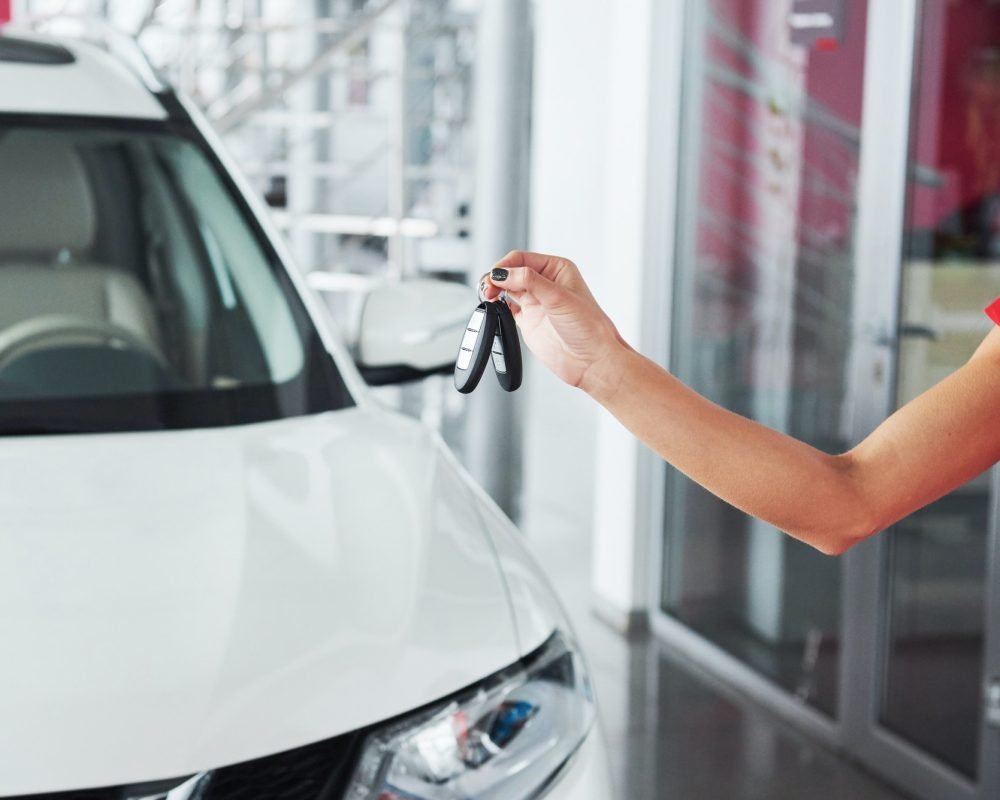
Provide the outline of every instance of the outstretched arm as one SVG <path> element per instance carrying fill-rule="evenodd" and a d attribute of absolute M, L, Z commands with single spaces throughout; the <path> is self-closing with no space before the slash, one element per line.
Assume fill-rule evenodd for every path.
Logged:
<path fill-rule="evenodd" d="M 514 313 L 529 348 L 562 379 L 589 392 L 644 443 L 693 480 L 736 507 L 829 554 L 837 554 L 955 488 L 1000 460 L 1000 328 L 993 330 L 967 364 L 892 415 L 856 447 L 844 454 L 830 455 L 712 403 L 628 346 L 594 300 L 576 267 L 566 259 L 516 251 L 501 260 L 489 281 L 488 298 L 495 298 L 503 288 L 515 302 Z"/>

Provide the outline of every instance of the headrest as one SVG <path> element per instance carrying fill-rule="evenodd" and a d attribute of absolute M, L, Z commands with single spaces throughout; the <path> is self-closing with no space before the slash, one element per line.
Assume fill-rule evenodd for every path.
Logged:
<path fill-rule="evenodd" d="M 96 224 L 94 202 L 85 170 L 76 152 L 61 140 L 62 136 L 42 131 L 13 131 L 5 136 L 0 134 L 0 254 L 11 254 L 53 256 L 63 249 L 78 251 L 89 249 L 93 241 Z"/>

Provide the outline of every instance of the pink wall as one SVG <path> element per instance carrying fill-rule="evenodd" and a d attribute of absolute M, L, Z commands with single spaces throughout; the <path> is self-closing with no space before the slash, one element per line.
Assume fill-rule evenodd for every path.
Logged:
<path fill-rule="evenodd" d="M 1000 5 L 977 0 L 953 0 L 946 4 L 932 4 L 925 10 L 915 66 L 915 123 L 913 155 L 918 163 L 935 169 L 944 176 L 945 186 L 940 188 L 918 185 L 911 188 L 909 227 L 930 228 L 959 209 L 1000 190 L 1000 70 L 995 59 L 1000 55 Z"/>
<path fill-rule="evenodd" d="M 1000 4 L 974 0 L 951 0 L 927 4 L 921 14 L 922 27 L 915 60 L 912 160 L 941 174 L 944 185 L 912 184 L 909 198 L 908 228 L 933 228 L 944 218 L 1000 189 Z M 748 253 L 762 249 L 754 224 L 762 204 L 773 204 L 780 199 L 761 191 L 760 157 L 769 157 L 755 134 L 768 119 L 763 100 L 738 89 L 710 80 L 703 85 L 703 148 L 699 200 L 708 219 L 699 229 L 699 252 L 719 265 L 723 278 L 737 281 Z M 803 134 L 803 172 L 806 178 L 794 209 L 804 241 L 826 248 L 850 249 L 853 221 L 849 206 L 853 197 L 859 153 L 857 144 L 815 122 L 806 122 Z M 813 102 L 832 114 L 849 131 L 859 132 L 861 124 L 867 2 L 851 0 L 843 5 L 847 16 L 841 41 L 811 48 L 805 70 L 806 92 Z M 755 56 L 780 66 L 779 44 L 789 33 L 785 30 L 770 30 L 759 23 L 765 16 L 762 1 L 712 0 L 712 14 L 723 27 L 742 36 L 745 46 L 741 48 L 723 36 L 707 36 L 705 61 L 755 84 L 752 60 Z M 814 191 L 819 183 L 834 191 Z"/>
<path fill-rule="evenodd" d="M 701 303 L 700 330 L 730 331 L 740 326 L 740 315 L 748 311 L 739 298 L 745 292 L 753 293 L 761 274 L 779 269 L 784 257 L 798 241 L 800 252 L 821 252 L 836 257 L 851 250 L 855 209 L 855 188 L 862 107 L 867 2 L 854 0 L 845 4 L 847 16 L 840 41 L 814 46 L 803 58 L 800 49 L 788 46 L 790 34 L 784 14 L 776 14 L 767 0 L 714 0 L 710 3 L 711 31 L 705 39 L 706 67 L 723 72 L 723 79 L 706 78 L 702 85 L 702 130 L 698 176 L 699 225 L 697 247 L 706 289 L 727 285 L 727 302 Z M 800 110 L 781 108 L 782 96 L 772 105 L 769 92 L 795 91 L 800 84 L 809 103 L 837 121 L 836 130 Z M 791 222 L 778 233 L 775 223 L 784 218 Z"/>

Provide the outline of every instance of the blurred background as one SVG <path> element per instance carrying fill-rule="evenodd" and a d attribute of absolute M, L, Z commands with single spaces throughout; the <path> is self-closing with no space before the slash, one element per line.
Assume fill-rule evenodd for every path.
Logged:
<path fill-rule="evenodd" d="M 372 287 L 428 275 L 470 285 L 509 249 L 526 247 L 573 257 L 626 338 L 712 400 L 833 453 L 849 449 L 892 411 L 964 363 L 990 328 L 982 309 L 1000 294 L 1000 2 L 993 0 L 174 0 L 0 0 L 0 13 L 53 30 L 101 18 L 135 36 L 156 66 L 203 109 L 285 233 L 301 268 L 351 343 L 364 296 Z M 825 557 L 720 502 L 646 452 L 612 419 L 529 361 L 524 389 L 512 397 L 488 390 L 460 397 L 447 376 L 378 391 L 384 401 L 436 428 L 521 528 L 557 582 L 591 659 L 622 798 L 1000 798 L 1000 479 L 995 468 L 838 560 Z"/>

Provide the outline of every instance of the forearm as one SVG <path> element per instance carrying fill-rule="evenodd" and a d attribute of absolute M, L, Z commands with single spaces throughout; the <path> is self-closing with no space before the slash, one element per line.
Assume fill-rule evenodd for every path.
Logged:
<path fill-rule="evenodd" d="M 869 508 L 853 472 L 853 460 L 848 456 L 831 456 L 799 441 L 718 406 L 694 392 L 657 365 L 632 350 L 622 351 L 603 373 L 591 374 L 583 387 L 636 436 L 684 474 L 724 500 L 827 553 L 839 553 L 873 531 L 875 513 Z"/>
<path fill-rule="evenodd" d="M 575 264 L 557 256 L 513 251 L 503 258 L 488 277 L 492 300 L 504 289 L 513 300 L 518 325 L 532 352 L 563 380 L 590 393 L 643 442 L 692 479 L 729 503 L 828 553 L 838 553 L 947 493 L 1000 460 L 1000 325 L 992 329 L 968 363 L 892 415 L 848 453 L 833 456 L 713 404 L 628 347 L 590 293 Z"/>

